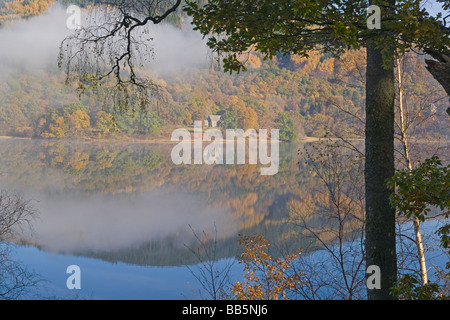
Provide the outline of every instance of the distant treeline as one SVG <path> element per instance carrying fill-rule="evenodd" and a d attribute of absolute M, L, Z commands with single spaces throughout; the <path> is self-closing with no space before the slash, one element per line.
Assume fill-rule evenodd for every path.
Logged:
<path fill-rule="evenodd" d="M 237 75 L 226 74 L 213 62 L 209 68 L 189 70 L 154 79 L 160 86 L 162 99 L 154 99 L 142 110 L 136 106 L 124 111 L 119 111 L 111 97 L 111 93 L 103 87 L 87 87 L 80 96 L 74 86 L 65 86 L 64 74 L 56 68 L 44 67 L 40 70 L 31 72 L 18 70 L 5 77 L 0 76 L 0 135 L 51 138 L 87 137 L 96 138 L 114 135 L 167 137 L 174 128 L 192 125 L 195 120 L 206 120 L 209 115 L 222 115 L 218 125 L 223 128 L 279 128 L 281 139 L 291 141 L 304 135 L 320 137 L 327 133 L 338 136 L 357 137 L 362 135 L 365 119 L 365 55 L 364 51 L 345 52 L 339 59 L 313 50 L 308 57 L 291 55 L 265 60 L 257 52 L 246 55 L 248 71 Z M 445 111 L 449 104 L 445 92 L 424 68 L 423 57 L 410 53 L 408 57 L 404 78 L 405 102 L 411 115 L 432 116 L 432 121 L 421 122 L 420 126 L 414 130 L 414 134 L 425 134 L 426 138 L 449 135 L 449 128 L 444 124 L 448 117 Z M 0 12 L 14 8 L 22 8 L 19 15 L 24 16 L 42 13 L 54 0 L 0 0 Z M 78 0 L 69 2 L 84 6 L 96 2 L 91 0 Z M 183 14 L 180 9 L 174 16 L 182 20 Z M 28 6 L 32 6 L 34 10 L 27 10 Z"/>
<path fill-rule="evenodd" d="M 292 140 L 305 134 L 309 136 L 322 136 L 327 132 L 341 136 L 355 137 L 363 131 L 365 98 L 364 87 L 355 76 L 360 72 L 362 52 L 348 52 L 339 60 L 313 51 L 309 58 L 293 56 L 264 61 L 256 54 L 250 55 L 248 72 L 237 75 L 224 74 L 221 70 L 207 69 L 197 69 L 185 74 L 180 73 L 164 79 L 157 79 L 164 99 L 151 101 L 144 111 L 136 107 L 120 113 L 105 88 L 88 88 L 79 96 L 74 87 L 64 85 L 64 75 L 58 70 L 45 69 L 28 73 L 20 71 L 6 78 L 0 78 L 0 135 L 55 138 L 88 136 L 93 138 L 109 136 L 113 134 L 166 136 L 175 127 L 192 125 L 194 120 L 206 120 L 209 115 L 221 114 L 219 125 L 224 128 L 279 128 L 283 140 Z M 448 102 L 440 97 L 445 95 L 425 70 L 418 57 L 411 57 L 408 71 L 408 107 L 411 112 L 433 113 L 433 121 L 423 123 L 414 133 L 426 133 L 429 137 L 440 135 L 446 136 L 449 132 L 445 122 L 448 116 L 444 113 Z M 423 106 L 432 105 L 428 110 Z"/>
<path fill-rule="evenodd" d="M 7 21 L 39 15 L 45 12 L 56 0 L 0 0 L 0 26 Z"/>

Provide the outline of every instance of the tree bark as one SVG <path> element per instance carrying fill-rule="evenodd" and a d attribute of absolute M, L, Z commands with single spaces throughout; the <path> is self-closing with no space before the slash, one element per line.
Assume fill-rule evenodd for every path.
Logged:
<path fill-rule="evenodd" d="M 372 44 L 368 44 L 367 49 L 366 102 L 365 157 L 365 183 L 366 205 L 366 241 L 365 245 L 366 253 L 366 266 L 375 265 L 379 267 L 381 271 L 380 279 L 381 289 L 368 289 L 368 300 L 382 300 L 395 299 L 389 292 L 397 279 L 397 267 L 395 229 L 395 210 L 391 205 L 389 199 L 391 191 L 387 188 L 385 180 L 393 175 L 395 171 L 394 158 L 394 117 L 395 89 L 393 56 L 387 67 L 383 62 L 382 52 Z"/>

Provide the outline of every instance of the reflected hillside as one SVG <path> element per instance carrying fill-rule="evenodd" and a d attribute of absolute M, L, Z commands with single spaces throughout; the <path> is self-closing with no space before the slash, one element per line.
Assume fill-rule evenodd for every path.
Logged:
<path fill-rule="evenodd" d="M 22 192 L 26 196 L 34 199 L 41 218 L 35 224 L 35 234 L 26 236 L 25 240 L 45 250 L 99 257 L 106 260 L 146 265 L 177 265 L 195 259 L 186 247 L 195 245 L 191 228 L 198 232 L 213 230 L 214 225 L 218 232 L 218 258 L 232 256 L 237 253 L 237 235 L 244 233 L 264 232 L 271 243 L 283 242 L 291 236 L 287 203 L 302 193 L 315 187 L 319 183 L 304 163 L 299 161 L 298 150 L 303 146 L 296 144 L 280 144 L 280 171 L 272 176 L 261 176 L 258 165 L 173 165 L 170 156 L 173 143 L 141 143 L 31 140 L 23 139 L 1 139 L 0 144 L 1 155 L 0 166 L 2 187 Z"/>

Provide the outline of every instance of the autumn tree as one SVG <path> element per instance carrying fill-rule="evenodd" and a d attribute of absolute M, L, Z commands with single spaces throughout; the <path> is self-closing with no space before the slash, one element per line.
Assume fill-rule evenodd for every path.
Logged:
<path fill-rule="evenodd" d="M 260 234 L 248 236 L 241 236 L 239 242 L 243 248 L 240 257 L 240 262 L 244 267 L 244 281 L 235 283 L 232 288 L 231 291 L 238 300 L 272 300 L 289 299 L 291 295 L 301 287 L 306 279 L 306 275 L 302 272 L 297 272 L 293 267 L 294 262 L 298 259 L 301 253 L 300 251 L 284 257 L 275 257 L 269 253 L 269 242 Z"/>
<path fill-rule="evenodd" d="M 54 2 L 54 0 L 13 0 L 9 1 L 4 1 L 3 4 L 0 4 L 0 25 L 6 21 L 23 17 L 25 18 L 41 14 L 51 6 Z"/>
<path fill-rule="evenodd" d="M 226 99 L 224 103 L 224 109 L 222 113 L 221 118 L 217 125 L 225 129 L 235 129 L 240 128 L 246 130 L 250 128 L 253 129 L 258 129 L 258 117 L 255 111 L 246 105 L 242 99 L 235 95 L 232 95 Z"/>
<path fill-rule="evenodd" d="M 68 129 L 72 136 L 73 135 L 79 135 L 85 130 L 90 127 L 90 117 L 85 111 L 81 110 L 75 110 L 73 113 L 68 116 Z"/>
<path fill-rule="evenodd" d="M 67 132 L 67 123 L 63 116 L 57 116 L 56 118 L 49 123 L 48 124 L 48 129 L 43 132 L 42 132 L 41 136 L 45 138 L 61 138 L 65 136 Z"/>
<path fill-rule="evenodd" d="M 186 10 L 194 19 L 194 27 L 209 38 L 209 45 L 214 51 L 223 55 L 223 63 L 225 70 L 238 72 L 246 69 L 237 57 L 251 50 L 259 51 L 266 57 L 272 57 L 279 53 L 286 55 L 295 54 L 307 56 L 311 50 L 316 49 L 338 55 L 348 48 L 355 49 L 366 48 L 367 55 L 366 90 L 365 158 L 366 220 L 366 265 L 378 265 L 382 269 L 381 290 L 369 290 L 369 299 L 392 299 L 389 288 L 394 284 L 396 277 L 395 222 L 395 211 L 389 203 L 389 190 L 385 184 L 385 180 L 393 175 L 395 170 L 394 161 L 394 57 L 397 51 L 404 52 L 413 46 L 420 48 L 432 47 L 449 52 L 449 29 L 443 25 L 443 20 L 433 18 L 420 7 L 420 1 L 345 1 L 298 1 L 294 3 L 290 1 L 267 2 L 263 1 L 227 1 L 217 0 L 200 7 L 196 2 L 189 2 Z M 381 13 L 381 27 L 377 29 L 367 28 L 367 6 L 378 5 Z"/>
<path fill-rule="evenodd" d="M 238 127 L 244 129 L 242 130 L 253 129 L 258 129 L 258 118 L 256 112 L 252 109 L 248 107 L 244 106 L 238 109 L 238 111 L 237 122 L 238 120 Z"/>
<path fill-rule="evenodd" d="M 369 292 L 369 299 L 392 299 L 389 290 L 396 278 L 395 229 L 395 212 L 389 202 L 390 191 L 385 184 L 385 180 L 394 174 L 394 80 L 393 63 L 396 51 L 405 52 L 413 46 L 418 49 L 430 48 L 449 53 L 449 28 L 445 26 L 442 16 L 434 18 L 421 8 L 420 0 L 328 1 L 236 1 L 212 0 L 207 3 L 188 2 L 185 10 L 192 17 L 195 28 L 208 38 L 208 44 L 213 51 L 222 55 L 224 71 L 242 71 L 246 69 L 240 56 L 251 51 L 259 51 L 265 59 L 280 55 L 296 54 L 307 57 L 312 50 L 316 49 L 339 56 L 344 50 L 367 48 L 365 154 L 366 233 L 367 265 L 378 265 L 382 271 L 382 289 Z M 130 98 L 136 105 L 144 106 L 156 88 L 154 81 L 141 77 L 136 71 L 139 55 L 152 54 L 150 43 L 137 34 L 148 23 L 158 24 L 179 8 L 182 1 L 137 1 L 119 0 L 105 3 L 109 9 L 96 25 L 82 28 L 64 41 L 61 47 L 60 66 L 64 66 L 69 77 L 74 74 L 81 76 L 82 82 L 91 81 L 98 83 L 108 77 L 113 77 L 116 81 L 117 95 L 127 106 L 130 102 L 127 85 L 135 85 L 138 89 Z M 381 13 L 381 28 L 367 28 L 367 5 L 378 5 Z"/>

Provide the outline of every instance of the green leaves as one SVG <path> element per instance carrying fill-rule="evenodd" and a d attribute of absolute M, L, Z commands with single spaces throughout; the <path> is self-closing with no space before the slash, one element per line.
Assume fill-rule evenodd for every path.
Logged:
<path fill-rule="evenodd" d="M 425 285 L 422 285 L 420 278 L 417 272 L 412 274 L 407 274 L 398 280 L 396 286 L 393 287 L 392 290 L 393 295 L 401 299 L 406 300 L 444 300 L 448 298 L 440 292 L 438 284 L 433 283 L 429 283 Z"/>
<path fill-rule="evenodd" d="M 436 207 L 442 210 L 445 218 L 449 218 L 450 198 L 450 182 L 449 169 L 450 165 L 444 166 L 441 161 L 436 155 L 422 162 L 416 169 L 410 170 L 398 170 L 392 178 L 388 180 L 387 184 L 391 189 L 395 189 L 390 198 L 392 205 L 398 209 L 400 215 L 404 215 L 409 218 L 413 215 L 423 222 L 430 211 L 430 206 Z M 446 224 L 435 232 L 440 236 L 442 248 L 450 249 L 450 224 Z M 449 263 L 446 268 L 450 267 Z"/>
<path fill-rule="evenodd" d="M 446 216 L 448 216 L 448 209 L 450 206 L 450 186 L 449 165 L 443 166 L 441 161 L 436 155 L 431 158 L 427 159 L 415 169 L 411 170 L 398 170 L 395 174 L 388 182 L 388 186 L 395 189 L 391 196 L 391 203 L 400 210 L 400 214 L 403 214 L 409 218 L 414 215 L 422 221 L 430 210 L 429 205 L 438 207 L 442 210 L 446 210 Z"/>
<path fill-rule="evenodd" d="M 295 120 L 294 120 L 289 112 L 285 111 L 286 112 L 281 112 L 278 116 L 275 121 L 276 125 L 276 128 L 280 130 L 279 135 L 280 140 L 287 141 L 295 141 L 297 137 L 297 134 L 295 126 Z"/>
<path fill-rule="evenodd" d="M 392 1 L 376 1 L 381 9 L 381 29 L 367 30 L 368 1 L 345 1 L 333 0 L 329 1 L 283 0 L 278 1 L 248 0 L 210 0 L 205 6 L 199 6 L 197 2 L 187 1 L 184 11 L 193 18 L 193 24 L 205 37 L 212 37 L 207 45 L 226 60 L 225 71 L 243 71 L 243 65 L 238 60 L 239 55 L 250 50 L 257 50 L 267 57 L 273 57 L 276 53 L 305 55 L 308 51 L 319 46 L 325 52 L 339 53 L 346 49 L 358 49 L 366 46 L 369 42 L 383 48 L 396 46 L 402 54 L 412 47 L 421 48 L 432 48 L 442 51 L 449 51 L 450 37 L 448 28 L 443 28 L 443 22 L 440 18 L 431 17 L 418 0 L 398 1 L 393 6 Z M 441 1 L 448 7 L 448 1 Z"/>

